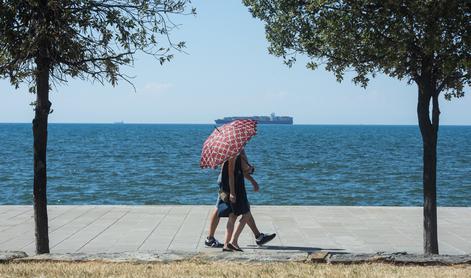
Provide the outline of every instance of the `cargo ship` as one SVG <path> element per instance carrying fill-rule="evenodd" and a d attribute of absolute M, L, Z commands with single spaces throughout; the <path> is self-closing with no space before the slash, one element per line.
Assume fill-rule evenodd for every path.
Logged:
<path fill-rule="evenodd" d="M 257 121 L 258 124 L 285 124 L 292 125 L 293 123 L 293 117 L 287 116 L 276 116 L 274 112 L 269 116 L 243 116 L 223 117 L 225 118 L 215 120 L 216 125 L 217 124 L 225 124 L 231 122 L 235 120 L 245 119 L 249 119 Z"/>

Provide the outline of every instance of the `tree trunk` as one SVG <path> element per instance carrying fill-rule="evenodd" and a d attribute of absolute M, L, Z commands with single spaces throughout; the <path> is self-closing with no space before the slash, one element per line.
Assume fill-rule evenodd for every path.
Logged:
<path fill-rule="evenodd" d="M 438 94 L 435 89 L 431 80 L 425 80 L 423 84 L 419 84 L 418 101 L 418 105 L 417 110 L 419 125 L 423 141 L 423 181 L 424 205 L 423 209 L 424 219 L 424 230 L 423 234 L 424 248 L 425 255 L 438 254 L 437 217 L 436 192 L 437 144 L 439 121 L 439 111 Z M 432 100 L 432 121 L 430 118 L 430 103 Z"/>
<path fill-rule="evenodd" d="M 36 63 L 36 74 L 35 78 L 36 84 L 36 92 L 37 96 L 36 100 L 35 115 L 33 122 L 34 150 L 34 188 L 33 192 L 34 200 L 34 213 L 35 227 L 36 249 L 36 254 L 49 253 L 48 223 L 47 206 L 47 197 L 46 193 L 47 185 L 46 159 L 48 118 L 50 111 L 51 104 L 49 101 L 49 74 L 48 43 L 46 37 L 40 41 Z M 47 1 L 41 1 L 43 5 L 47 5 Z M 47 9 L 47 6 L 42 6 L 41 9 Z"/>

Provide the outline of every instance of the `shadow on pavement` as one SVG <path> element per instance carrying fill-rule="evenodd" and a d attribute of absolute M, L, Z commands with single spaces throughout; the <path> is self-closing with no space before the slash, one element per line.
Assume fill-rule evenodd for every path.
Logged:
<path fill-rule="evenodd" d="M 270 250 L 291 251 L 311 252 L 322 251 L 335 251 L 335 252 L 344 250 L 346 249 L 328 248 L 324 249 L 324 248 L 315 247 L 295 246 L 279 246 L 273 245 L 261 246 L 253 245 L 249 245 L 244 249 L 253 249 Z"/>

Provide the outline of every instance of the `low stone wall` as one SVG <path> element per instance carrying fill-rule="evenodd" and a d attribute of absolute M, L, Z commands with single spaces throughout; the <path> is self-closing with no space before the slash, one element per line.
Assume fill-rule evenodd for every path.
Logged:
<path fill-rule="evenodd" d="M 342 264 L 385 263 L 400 265 L 448 265 L 471 264 L 471 254 L 465 255 L 440 255 L 426 256 L 418 254 L 398 253 L 381 253 L 363 254 L 324 252 L 305 253 L 307 252 L 284 252 L 280 253 L 274 252 L 259 252 L 255 251 L 227 253 L 228 252 L 180 252 L 176 251 L 159 253 L 143 252 L 103 253 L 91 254 L 79 253 L 57 254 L 47 254 L 28 256 L 25 252 L 17 251 L 0 251 L 0 263 L 42 261 L 73 262 L 87 262 L 91 261 L 114 262 L 150 263 L 163 262 L 171 262 L 187 260 L 208 261 L 228 261 L 251 262 L 286 262 L 291 261 L 313 263 Z"/>
<path fill-rule="evenodd" d="M 367 253 L 363 254 L 341 253 L 318 252 L 308 255 L 308 261 L 316 263 L 341 264 L 377 263 L 387 263 L 401 265 L 448 265 L 471 264 L 471 255 L 435 255 L 427 256 L 419 254 L 409 254 L 404 252 L 396 253 L 379 253 L 369 254 Z"/>

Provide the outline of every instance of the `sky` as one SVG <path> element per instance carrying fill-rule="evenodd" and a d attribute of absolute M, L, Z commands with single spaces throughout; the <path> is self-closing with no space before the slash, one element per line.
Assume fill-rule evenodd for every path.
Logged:
<path fill-rule="evenodd" d="M 342 83 L 338 83 L 332 74 L 321 67 L 314 71 L 305 67 L 305 58 L 301 56 L 292 68 L 287 67 L 280 58 L 268 54 L 263 22 L 253 18 L 240 0 L 195 0 L 192 5 L 197 9 L 197 15 L 177 16 L 172 19 L 180 26 L 170 34 L 174 42 L 184 40 L 187 46 L 184 54 L 176 52 L 173 60 L 161 66 L 158 61 L 151 57 L 139 54 L 134 65 L 123 70 L 133 77 L 135 88 L 125 82 L 121 82 L 115 87 L 78 80 L 72 80 L 53 89 L 50 96 L 54 111 L 50 116 L 50 123 L 111 123 L 121 121 L 128 123 L 187 123 L 208 124 L 221 117 L 230 116 L 268 115 L 272 113 L 294 117 L 295 124 L 371 124 L 416 125 L 417 86 L 381 75 L 371 81 L 366 90 L 351 83 L 351 76 L 347 75 Z M 0 80 L 0 123 L 30 123 L 35 114 L 29 104 L 36 98 L 23 87 L 15 91 L 6 80 Z M 441 112 L 441 124 L 458 125 L 471 125 L 471 97 L 448 101 L 440 98 Z"/>

